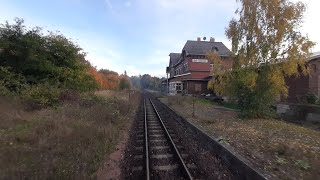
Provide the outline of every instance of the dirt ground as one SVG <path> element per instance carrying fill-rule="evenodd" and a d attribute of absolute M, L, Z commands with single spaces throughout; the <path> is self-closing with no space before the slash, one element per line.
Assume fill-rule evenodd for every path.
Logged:
<path fill-rule="evenodd" d="M 188 97 L 165 97 L 159 99 L 164 103 L 168 105 L 185 118 L 212 136 L 216 138 L 221 142 L 229 146 L 248 160 L 266 174 L 273 179 L 317 179 L 320 175 L 320 132 L 293 124 L 273 119 L 261 119 L 243 120 L 238 118 L 237 112 L 202 101 L 196 101 L 195 106 L 195 117 L 192 116 L 192 99 Z"/>
<path fill-rule="evenodd" d="M 120 179 L 121 175 L 121 162 L 124 158 L 125 150 L 129 137 L 129 131 L 131 128 L 133 120 L 125 128 L 121 130 L 120 134 L 122 134 L 118 143 L 115 148 L 114 152 L 109 155 L 106 156 L 105 161 L 99 169 L 97 173 L 97 180 L 105 180 Z"/>
<path fill-rule="evenodd" d="M 135 107 L 131 115 L 130 113 L 130 118 L 129 123 L 124 126 L 120 131 L 120 135 L 119 140 L 114 150 L 111 154 L 107 155 L 106 156 L 104 161 L 100 167 L 97 172 L 97 179 L 100 180 L 108 180 L 121 179 L 121 172 L 122 174 L 121 165 L 122 160 L 123 162 L 126 147 L 129 139 L 129 133 L 131 128 L 134 121 L 136 111 L 137 107 Z M 106 97 L 115 97 L 119 98 L 115 92 L 109 91 L 102 91 L 95 94 Z M 121 97 L 122 99 L 127 100 L 128 100 L 128 93 L 123 93 Z M 132 106 L 138 106 L 139 99 L 137 102 L 134 102 Z"/>

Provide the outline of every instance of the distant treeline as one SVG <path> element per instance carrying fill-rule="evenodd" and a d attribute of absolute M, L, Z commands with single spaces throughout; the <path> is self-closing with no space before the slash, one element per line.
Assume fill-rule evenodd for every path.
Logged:
<path fill-rule="evenodd" d="M 137 76 L 133 76 L 129 79 L 131 79 L 132 86 L 139 89 L 147 89 L 160 91 L 161 89 L 161 82 L 166 79 L 164 78 L 153 77 L 148 74 L 144 74 L 144 75 Z"/>

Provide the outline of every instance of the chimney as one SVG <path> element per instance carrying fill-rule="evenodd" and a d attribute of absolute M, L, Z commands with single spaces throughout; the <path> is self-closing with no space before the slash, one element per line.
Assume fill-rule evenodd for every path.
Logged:
<path fill-rule="evenodd" d="M 201 38 L 199 37 L 197 37 L 197 41 L 201 41 Z"/>
<path fill-rule="evenodd" d="M 215 38 L 211 37 L 210 38 L 210 42 L 215 42 Z"/>

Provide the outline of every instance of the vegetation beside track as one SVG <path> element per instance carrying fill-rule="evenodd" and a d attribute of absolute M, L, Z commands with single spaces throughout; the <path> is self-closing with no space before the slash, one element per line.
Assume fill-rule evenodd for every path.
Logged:
<path fill-rule="evenodd" d="M 71 101 L 64 102 L 61 106 L 55 108 L 49 107 L 38 110 L 25 110 L 29 108 L 19 100 L 14 100 L 6 98 L 0 98 L 0 175 L 0 179 L 15 178 L 35 178 L 39 179 L 56 178 L 95 178 L 97 169 L 103 161 L 114 149 L 115 145 L 121 136 L 120 130 L 127 126 L 132 115 L 139 102 L 139 94 L 131 95 L 130 103 L 127 92 L 121 92 L 105 91 L 94 94 L 88 94 L 79 96 Z"/>
<path fill-rule="evenodd" d="M 193 123 L 209 134 L 217 138 L 222 143 L 232 148 L 241 155 L 247 159 L 253 164 L 274 178 L 282 178 L 289 177 L 293 179 L 314 179 L 320 176 L 318 168 L 320 165 L 320 142 L 319 140 L 320 132 L 304 127 L 274 119 L 256 119 L 244 120 L 238 118 L 238 112 L 227 110 L 209 103 L 205 103 L 200 100 L 195 101 L 195 117 L 192 116 L 192 97 L 176 97 L 159 97 L 161 101 L 168 105 L 185 118 Z"/>

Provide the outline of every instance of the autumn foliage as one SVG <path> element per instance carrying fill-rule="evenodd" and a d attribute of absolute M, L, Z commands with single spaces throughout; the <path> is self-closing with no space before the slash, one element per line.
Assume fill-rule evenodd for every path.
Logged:
<path fill-rule="evenodd" d="M 228 96 L 235 100 L 241 108 L 242 115 L 246 117 L 264 117 L 271 113 L 272 107 L 279 96 L 286 96 L 288 92 L 288 88 L 285 82 L 285 78 L 291 76 L 298 76 L 302 73 L 307 75 L 308 71 L 307 66 L 305 66 L 306 60 L 310 53 L 311 48 L 314 46 L 314 42 L 310 41 L 308 37 L 303 35 L 299 30 L 303 19 L 303 14 L 306 9 L 304 4 L 300 2 L 294 3 L 287 0 L 237 0 L 241 6 L 236 12 L 237 18 L 230 21 L 229 26 L 226 31 L 226 35 L 232 42 L 232 50 L 234 54 L 234 63 L 232 71 L 227 71 L 220 75 L 213 76 L 210 86 L 217 92 Z"/>
<path fill-rule="evenodd" d="M 94 67 L 91 67 L 88 73 L 95 79 L 99 86 L 99 89 L 102 90 L 109 90 L 128 89 L 131 87 L 131 83 L 129 77 L 126 75 L 120 75 L 117 73 L 116 72 L 105 69 L 98 70 Z"/>

